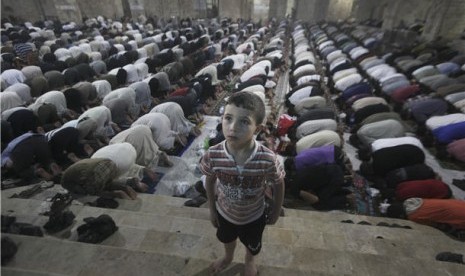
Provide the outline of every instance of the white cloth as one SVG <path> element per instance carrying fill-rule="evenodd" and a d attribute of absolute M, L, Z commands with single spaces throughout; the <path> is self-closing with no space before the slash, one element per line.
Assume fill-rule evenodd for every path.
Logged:
<path fill-rule="evenodd" d="M 67 110 L 67 106 L 66 99 L 63 93 L 63 92 L 54 90 L 56 91 L 50 91 L 42 95 L 38 98 L 37 98 L 35 102 L 28 107 L 29 108 L 34 111 L 36 115 L 39 108 L 41 106 L 45 103 L 54 105 L 56 109 L 59 116 L 63 116 Z"/>
<path fill-rule="evenodd" d="M 413 145 L 419 147 L 420 149 L 424 149 L 424 148 L 421 142 L 418 138 L 409 136 L 404 136 L 406 137 L 390 138 L 386 138 L 378 139 L 371 144 L 372 152 L 385 148 L 390 147 L 407 144 Z"/>
<path fill-rule="evenodd" d="M 99 158 L 103 158 L 110 159 L 116 165 L 118 172 L 117 178 L 124 178 L 137 177 L 140 181 L 143 177 L 143 171 L 144 167 L 136 164 L 137 153 L 134 147 L 130 143 L 124 142 L 122 143 L 117 143 L 108 145 L 101 148 L 94 153 L 91 157 L 92 159 Z"/>
<path fill-rule="evenodd" d="M 5 89 L 4 91 L 10 91 L 14 92 L 22 99 L 23 103 L 23 104 L 27 104 L 31 103 L 32 99 L 31 93 L 30 90 L 31 90 L 29 86 L 25 84 L 21 83 L 18 83 L 14 84 Z"/>
<path fill-rule="evenodd" d="M 307 110 L 310 109 L 325 107 L 327 106 L 326 104 L 326 100 L 324 97 L 320 96 L 309 96 L 311 97 L 306 97 L 297 102 L 297 103 L 294 107 L 295 112 L 300 115 Z"/>
<path fill-rule="evenodd" d="M 363 79 L 361 75 L 357 73 L 356 73 L 345 77 L 339 80 L 335 83 L 334 87 L 340 91 L 344 91 L 345 90 L 352 85 L 356 84 L 362 81 L 362 79 Z"/>
<path fill-rule="evenodd" d="M 5 70 L 1 75 L 2 81 L 5 85 L 5 88 L 12 85 L 16 83 L 24 83 L 26 79 L 26 78 L 23 73 L 19 70 L 15 69 L 7 69 L 9 70 Z"/>
<path fill-rule="evenodd" d="M 111 127 L 110 124 L 112 121 L 111 113 L 110 109 L 105 106 L 101 105 L 102 106 L 97 106 L 89 109 L 79 116 L 78 120 L 80 120 L 86 117 L 88 117 L 96 122 L 97 126 L 96 131 L 95 129 L 95 134 L 105 136 L 107 136 L 107 127 Z"/>
<path fill-rule="evenodd" d="M 136 164 L 147 167 L 153 170 L 158 164 L 161 152 L 158 146 L 153 139 L 151 131 L 149 127 L 144 125 L 135 125 L 130 128 L 120 132 L 111 139 L 109 143 L 112 144 L 125 142 L 129 143 L 133 146 L 136 151 Z"/>
<path fill-rule="evenodd" d="M 330 130 L 321 130 L 314 133 L 303 137 L 299 139 L 296 143 L 296 153 L 298 154 L 302 151 L 309 148 L 318 147 L 326 145 L 334 145 L 340 147 L 342 142 L 341 138 L 337 132 Z"/>
<path fill-rule="evenodd" d="M 92 84 L 95 88 L 97 92 L 97 97 L 100 99 L 102 99 L 111 92 L 111 84 L 106 80 L 98 80 L 93 82 L 92 83 Z"/>
<path fill-rule="evenodd" d="M 451 114 L 440 116 L 434 116 L 429 118 L 425 123 L 428 129 L 432 131 L 439 127 L 455 123 L 457 123 L 465 121 L 465 114 L 461 113 L 453 113 L 455 114 Z"/>
<path fill-rule="evenodd" d="M 317 132 L 323 130 L 327 130 L 336 131 L 337 129 L 337 123 L 335 120 L 331 119 L 319 119 L 315 120 L 310 120 L 303 123 L 297 127 L 296 132 L 296 138 L 299 139 L 303 137 Z"/>
<path fill-rule="evenodd" d="M 135 90 L 131 87 L 124 87 L 112 91 L 107 95 L 103 98 L 102 103 L 104 104 L 110 100 L 118 98 L 123 99 L 129 102 L 129 111 L 132 117 L 137 117 L 139 113 L 139 108 L 136 104 L 136 94 Z"/>
<path fill-rule="evenodd" d="M 159 147 L 164 150 L 168 150 L 174 147 L 175 137 L 178 134 L 171 129 L 171 123 L 169 118 L 165 114 L 159 113 L 149 113 L 144 115 L 139 118 L 133 123 L 131 127 L 138 125 L 145 125 L 149 127 L 152 133 L 152 136 L 154 140 Z"/>
<path fill-rule="evenodd" d="M 178 103 L 172 102 L 167 102 L 156 105 L 149 113 L 160 113 L 164 114 L 169 118 L 171 125 L 171 129 L 178 133 L 187 137 L 192 129 L 196 125 L 192 123 L 186 118 L 185 119 L 184 113 L 181 107 Z"/>
<path fill-rule="evenodd" d="M 306 86 L 294 92 L 289 98 L 290 103 L 294 105 L 294 106 L 296 105 L 303 99 L 311 96 L 313 88 L 315 87 L 311 86 Z"/>
<path fill-rule="evenodd" d="M 241 76 L 240 79 L 241 82 L 244 82 L 256 76 L 267 76 L 267 74 L 264 67 L 252 67 L 244 72 Z"/>
<path fill-rule="evenodd" d="M 200 70 L 200 71 L 196 73 L 195 77 L 196 77 L 207 74 L 207 75 L 211 76 L 211 79 L 212 85 L 216 85 L 220 83 L 222 81 L 218 80 L 217 73 L 217 69 L 215 65 L 208 65 Z"/>
<path fill-rule="evenodd" d="M 352 105 L 352 109 L 355 111 L 357 111 L 367 106 L 377 104 L 381 104 L 388 105 L 385 99 L 380 97 L 365 97 L 355 101 Z"/>

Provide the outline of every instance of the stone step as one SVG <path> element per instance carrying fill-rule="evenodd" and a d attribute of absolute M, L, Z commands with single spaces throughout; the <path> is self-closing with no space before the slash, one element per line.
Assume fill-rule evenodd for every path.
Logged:
<path fill-rule="evenodd" d="M 118 209 L 139 212 L 185 217 L 204 219 L 209 219 L 209 210 L 206 208 L 207 204 L 202 205 L 201 208 L 185 208 L 184 203 L 189 199 L 162 195 L 144 194 L 139 194 L 137 200 L 130 200 L 116 199 L 119 204 Z M 431 227 L 424 226 L 407 220 L 403 220 L 380 217 L 375 217 L 355 214 L 351 214 L 341 211 L 322 212 L 318 211 L 285 208 L 285 216 L 284 220 L 289 220 L 289 224 L 293 221 L 314 220 L 329 222 L 339 222 L 343 220 L 351 220 L 356 224 L 362 221 L 366 221 L 373 225 L 383 222 L 391 224 L 395 223 L 404 226 L 408 226 L 414 229 L 421 228 L 421 231 L 433 235 L 443 234 Z M 60 185 L 55 186 L 29 198 L 42 201 L 52 198 L 56 193 L 64 191 Z M 12 194 L 21 192 L 26 187 L 12 189 L 1 191 L 2 202 L 6 202 Z M 85 203 L 94 201 L 97 197 L 95 196 L 85 196 L 73 201 L 73 205 L 81 205 Z M 2 204 L 3 210 L 10 208 L 6 204 Z"/>
<path fill-rule="evenodd" d="M 140 275 L 193 275 L 197 276 L 210 275 L 210 269 L 211 259 L 181 256 L 164 252 L 155 252 L 142 249 L 136 250 L 61 240 L 45 237 L 33 237 L 7 234 L 18 246 L 18 252 L 2 269 L 4 275 L 108 275 L 129 275 L 133 274 Z M 262 265 L 257 265 L 261 275 L 297 275 L 308 275 L 309 271 L 313 275 L 337 275 L 333 273 L 308 269 L 302 271 L 297 269 Z M 243 263 L 234 261 L 231 265 L 219 275 L 227 276 L 242 275 Z"/>
<path fill-rule="evenodd" d="M 208 265 L 222 254 L 221 247 L 217 241 L 213 242 L 196 237 L 202 241 L 191 247 L 191 251 L 197 253 L 192 256 L 181 251 L 182 255 L 174 254 L 168 249 L 173 247 L 188 243 L 184 235 L 180 236 L 174 233 L 157 233 L 149 230 L 145 236 L 151 237 L 152 242 L 143 242 L 139 248 L 133 249 L 100 245 L 87 244 L 48 237 L 32 237 L 7 234 L 19 245 L 18 253 L 7 266 L 25 269 L 69 275 L 128 275 L 132 272 L 141 275 L 147 275 L 150 270 L 157 275 L 208 275 Z M 263 275 L 393 275 L 460 275 L 464 266 L 457 264 L 434 261 L 434 256 L 427 260 L 416 259 L 412 258 L 413 254 L 407 256 L 394 254 L 389 257 L 362 253 L 337 251 L 322 249 L 311 249 L 297 246 L 265 244 L 256 264 Z M 233 264 L 224 275 L 235 275 L 239 274 L 244 250 L 242 246 L 237 250 Z M 208 245 L 217 250 L 212 252 Z M 54 256 L 51 263 L 50 256 Z"/>
<path fill-rule="evenodd" d="M 45 272 L 39 271 L 26 269 L 15 267 L 6 267 L 2 266 L 1 269 L 1 273 L 2 275 L 15 276 L 65 276 L 68 274 L 56 273 Z"/>
<path fill-rule="evenodd" d="M 353 229 L 354 234 L 361 233 L 382 234 L 384 238 L 392 239 L 396 240 L 408 237 L 417 236 L 422 242 L 426 242 L 430 239 L 425 237 L 425 233 L 430 237 L 442 237 L 445 235 L 440 231 L 431 227 L 418 224 L 404 220 L 385 218 L 354 215 L 343 212 L 327 212 L 309 211 L 286 209 L 285 216 L 279 219 L 275 227 L 295 229 L 299 231 L 305 231 L 317 227 L 322 231 L 333 233 L 349 229 Z M 127 216 L 137 218 L 145 218 L 145 214 L 161 216 L 169 216 L 196 219 L 209 220 L 209 210 L 205 208 L 193 208 L 175 205 L 180 202 L 180 198 L 174 198 L 166 196 L 152 195 L 152 199 L 138 202 L 126 200 L 126 203 L 135 203 L 131 208 L 121 209 L 124 205 L 116 209 L 93 208 L 87 211 L 88 216 L 94 216 L 95 213 L 100 214 L 105 213 L 110 214 L 114 214 L 119 211 L 123 212 L 121 216 Z M 11 199 L 5 197 L 2 201 L 2 209 L 4 214 L 7 210 L 12 210 L 23 214 L 38 214 L 44 211 L 44 202 L 39 200 Z M 412 229 L 392 228 L 375 225 L 380 222 L 412 227 Z M 92 208 L 89 206 L 84 206 L 77 204 L 72 204 L 71 209 L 76 215 L 84 207 Z M 341 221 L 349 219 L 355 222 L 353 224 L 341 223 Z M 356 224 L 362 221 L 366 221 L 372 225 L 362 225 Z M 368 231 L 359 231 L 366 228 Z M 144 202 L 151 202 L 146 204 L 141 204 Z M 165 205 L 165 202 L 173 206 Z M 321 222 L 316 225 L 315 222 Z"/>
<path fill-rule="evenodd" d="M 419 259 L 429 259 L 440 251 L 462 250 L 464 244 L 453 240 L 441 233 L 436 236 L 426 235 L 420 231 L 394 228 L 336 223 L 330 223 L 322 221 L 310 221 L 307 227 L 303 227 L 307 221 L 287 223 L 286 218 L 281 218 L 275 226 L 270 226 L 266 228 L 263 239 L 264 244 L 276 246 L 295 246 L 303 248 L 325 250 L 391 256 L 393 252 L 395 255 L 414 256 Z M 89 216 L 96 217 L 102 214 L 109 214 L 120 228 L 118 232 L 103 242 L 107 245 L 132 248 L 137 248 L 142 244 L 152 243 L 156 245 L 164 241 L 179 241 L 183 245 L 196 244 L 198 239 L 209 241 L 199 248 L 211 248 L 212 244 L 218 244 L 215 237 L 215 230 L 208 221 L 201 219 L 150 214 L 146 213 L 133 213 L 123 210 L 110 210 L 85 206 L 70 206 L 76 217 L 74 225 L 65 231 L 54 236 L 77 240 L 76 228 L 83 223 L 82 219 Z M 12 214 L 17 216 L 18 221 L 30 223 L 43 226 L 49 217 L 39 215 L 34 209 L 30 208 L 32 204 L 25 204 L 23 200 L 14 200 L 21 202 L 17 205 L 17 211 Z M 157 233 L 156 243 L 145 240 L 147 233 Z M 187 252 L 182 246 L 170 248 L 174 251 Z M 434 246 L 432 246 L 431 239 L 435 239 Z M 168 243 L 161 248 L 169 248 Z M 422 248 L 419 254 L 417 248 Z M 221 253 L 221 247 L 217 248 Z M 208 254 L 214 254 L 210 250 Z M 198 251 L 194 250 L 193 254 Z"/>

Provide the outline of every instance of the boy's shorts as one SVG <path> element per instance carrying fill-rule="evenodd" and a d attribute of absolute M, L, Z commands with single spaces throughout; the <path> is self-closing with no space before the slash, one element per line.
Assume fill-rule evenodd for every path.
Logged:
<path fill-rule="evenodd" d="M 252 255 L 256 255 L 260 252 L 262 244 L 262 236 L 266 223 L 266 218 L 264 214 L 256 220 L 250 223 L 243 225 L 236 225 L 228 221 L 222 216 L 218 212 L 218 219 L 217 238 L 223 243 L 228 243 L 232 242 L 238 238 L 248 249 Z"/>

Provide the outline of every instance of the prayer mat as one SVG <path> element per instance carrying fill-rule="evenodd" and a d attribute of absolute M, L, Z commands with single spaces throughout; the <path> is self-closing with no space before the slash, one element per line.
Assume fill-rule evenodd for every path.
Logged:
<path fill-rule="evenodd" d="M 357 214 L 365 215 L 370 216 L 377 216 L 374 206 L 376 200 L 370 195 L 368 191 L 370 187 L 369 182 L 362 176 L 355 172 L 353 180 L 353 192 L 356 198 L 356 210 Z"/>

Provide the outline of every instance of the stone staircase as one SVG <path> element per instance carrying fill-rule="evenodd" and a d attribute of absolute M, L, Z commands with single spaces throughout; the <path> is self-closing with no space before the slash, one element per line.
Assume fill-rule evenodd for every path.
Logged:
<path fill-rule="evenodd" d="M 87 206 L 82 203 L 92 201 L 95 197 L 84 197 L 73 201 L 69 208 L 76 216 L 74 224 L 57 234 L 35 237 L 1 233 L 9 237 L 18 245 L 18 251 L 13 259 L 2 267 L 2 275 L 209 275 L 209 264 L 223 254 L 223 246 L 216 240 L 215 229 L 210 225 L 208 209 L 183 207 L 185 199 L 158 195 L 141 194 L 136 201 L 120 200 L 118 209 L 109 209 Z M 464 244 L 448 237 L 436 229 L 407 221 L 355 215 L 339 212 L 321 212 L 287 209 L 276 225 L 267 227 L 263 237 L 263 248 L 258 259 L 260 275 L 463 275 L 465 267 L 459 264 L 435 261 L 436 253 L 447 251 L 465 254 Z M 16 216 L 17 221 L 42 226 L 49 218 L 43 215 L 47 200 L 62 189 L 57 185 L 28 199 L 8 198 L 13 194 L 25 189 L 24 187 L 2 191 L 2 214 Z M 96 217 L 102 214 L 109 214 L 120 229 L 100 244 L 89 244 L 77 242 L 77 228 L 86 217 Z M 241 275 L 245 252 L 243 246 L 238 246 L 233 264 L 220 275 Z M 411 227 L 412 229 L 376 226 L 379 222 Z M 348 219 L 353 220 L 354 224 L 340 222 Z M 372 225 L 358 224 L 362 220 Z"/>

